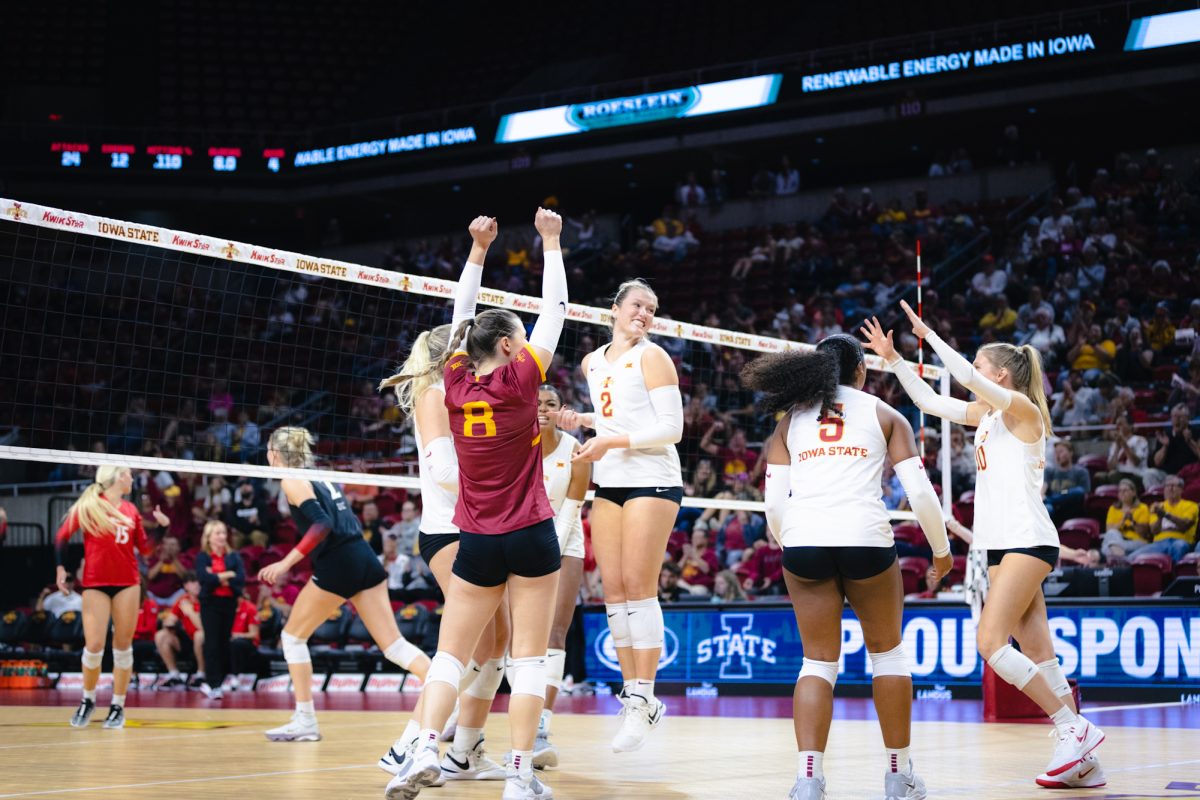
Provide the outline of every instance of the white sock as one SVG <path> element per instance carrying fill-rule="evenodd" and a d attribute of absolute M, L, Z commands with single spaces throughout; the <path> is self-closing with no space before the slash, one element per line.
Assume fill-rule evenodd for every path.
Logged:
<path fill-rule="evenodd" d="M 424 746 L 437 750 L 440 735 L 440 731 L 432 729 L 421 729 L 418 734 L 416 745 L 417 747 Z"/>
<path fill-rule="evenodd" d="M 808 778 L 823 779 L 823 752 L 817 751 L 799 751 L 799 763 L 798 776 L 801 778 Z"/>
<path fill-rule="evenodd" d="M 655 701 L 654 690 L 655 680 L 646 680 L 638 679 L 634 681 L 634 686 L 630 689 L 630 693 L 639 695 L 645 698 L 647 703 L 652 705 Z"/>
<path fill-rule="evenodd" d="M 630 694 L 633 690 L 634 686 L 636 683 L 636 679 L 632 679 L 628 680 L 623 680 L 623 693 L 626 695 Z"/>
<path fill-rule="evenodd" d="M 193 676 L 193 678 L 203 681 L 206 679 L 205 673 L 202 671 L 197 671 Z"/>
<path fill-rule="evenodd" d="M 168 673 L 168 679 L 177 679 L 181 677 L 181 674 L 176 670 L 170 670 Z"/>
<path fill-rule="evenodd" d="M 466 754 L 474 747 L 482 733 L 482 728 L 472 728 L 459 725 L 456 729 L 455 735 L 451 747 L 451 751 L 457 754 Z"/>
<path fill-rule="evenodd" d="M 305 702 L 299 701 L 296 702 L 296 709 L 298 712 L 310 714 L 315 714 L 314 701 L 310 700 Z"/>
<path fill-rule="evenodd" d="M 512 764 L 517 773 L 523 777 L 529 776 L 533 770 L 532 754 L 531 750 L 518 751 L 514 750 L 512 753 Z"/>
<path fill-rule="evenodd" d="M 83 699 L 92 701 L 94 704 L 96 697 L 96 690 L 95 689 L 91 690 L 83 690 Z"/>
<path fill-rule="evenodd" d="M 1057 730 L 1060 735 L 1065 735 L 1069 728 L 1077 721 L 1078 717 L 1069 707 L 1064 705 L 1060 709 L 1050 716 L 1055 725 Z"/>
<path fill-rule="evenodd" d="M 111 702 L 111 705 L 123 708 L 125 704 L 126 699 L 126 695 L 117 695 L 113 694 Z"/>
<path fill-rule="evenodd" d="M 887 768 L 890 772 L 897 773 L 907 773 L 909 769 L 910 755 L 910 747 L 894 749 L 885 747 L 885 752 L 887 763 Z"/>
<path fill-rule="evenodd" d="M 550 732 L 553 713 L 550 709 L 543 709 L 540 716 L 538 732 L 544 735 L 549 735 Z"/>
<path fill-rule="evenodd" d="M 420 726 L 416 719 L 410 718 L 399 740 L 407 747 L 413 743 L 419 734 L 420 730 Z"/>

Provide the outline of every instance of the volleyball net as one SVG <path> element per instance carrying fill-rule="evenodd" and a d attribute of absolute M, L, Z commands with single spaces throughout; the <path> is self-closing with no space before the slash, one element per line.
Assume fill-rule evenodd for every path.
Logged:
<path fill-rule="evenodd" d="M 294 477 L 380 487 L 419 488 L 412 423 L 396 406 L 394 396 L 377 392 L 378 381 L 396 371 L 419 332 L 450 321 L 454 281 L 404 273 L 219 238 L 0 198 L 0 364 L 0 458 L 41 463 L 39 478 L 70 477 L 107 463 L 143 470 L 274 479 Z M 810 347 L 800 343 L 659 317 L 651 333 L 677 362 L 684 398 L 704 407 L 678 447 L 687 479 L 706 459 L 730 481 L 751 467 L 715 456 L 739 435 L 750 443 L 763 441 L 775 426 L 774 418 L 760 413 L 737 378 L 742 364 L 762 353 Z M 577 364 L 608 335 L 609 310 L 571 303 L 560 347 L 547 373 L 567 404 L 583 409 L 591 405 Z M 305 426 L 315 436 L 316 469 L 298 470 L 267 466 L 265 452 L 269 433 L 283 425 Z M 488 288 L 487 271 L 479 304 L 510 309 L 531 324 L 541 305 L 538 298 Z M 761 502 L 688 497 L 684 505 L 762 511 Z M 941 369 L 925 364 L 923 376 L 949 386 Z M 945 496 L 948 502 L 949 452 L 943 447 Z M 887 370 L 877 357 L 867 356 L 871 371 Z M 613 287 L 627 276 L 612 275 Z"/>

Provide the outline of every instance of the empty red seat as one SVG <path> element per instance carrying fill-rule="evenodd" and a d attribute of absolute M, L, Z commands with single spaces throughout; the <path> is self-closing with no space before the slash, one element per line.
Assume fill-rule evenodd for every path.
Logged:
<path fill-rule="evenodd" d="M 1099 472 L 1105 471 L 1108 469 L 1106 456 L 1101 454 L 1088 454 L 1080 457 L 1077 461 L 1078 465 L 1085 468 L 1093 475 Z"/>
<path fill-rule="evenodd" d="M 1200 574 L 1200 553 L 1194 552 L 1185 554 L 1175 567 L 1175 575 L 1179 577 L 1188 576 L 1195 576 Z"/>
<path fill-rule="evenodd" d="M 1160 486 L 1154 488 L 1146 489 L 1141 496 L 1142 503 L 1151 504 L 1158 502 L 1162 502 L 1165 498 L 1164 488 Z"/>
<path fill-rule="evenodd" d="M 899 559 L 899 565 L 901 570 L 905 594 L 917 593 L 923 590 L 923 578 L 929 566 L 929 561 L 920 557 L 904 557 Z"/>
<path fill-rule="evenodd" d="M 1073 548 L 1090 549 L 1099 545 L 1101 524 L 1096 520 L 1091 518 L 1073 518 L 1065 521 L 1060 528 L 1059 532 L 1060 544 Z"/>
<path fill-rule="evenodd" d="M 1130 561 L 1133 570 L 1134 588 L 1135 596 L 1158 596 L 1168 583 L 1174 571 L 1174 566 L 1169 556 L 1159 553 L 1135 554 Z"/>
<path fill-rule="evenodd" d="M 1108 510 L 1118 499 L 1119 486 L 1115 485 L 1103 485 L 1096 488 L 1094 492 L 1086 496 L 1084 506 L 1085 513 L 1090 517 L 1102 522 L 1106 519 Z"/>

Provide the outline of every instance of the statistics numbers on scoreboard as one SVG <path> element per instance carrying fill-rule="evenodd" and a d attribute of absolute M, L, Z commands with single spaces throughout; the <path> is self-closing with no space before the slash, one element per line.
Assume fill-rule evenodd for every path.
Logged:
<path fill-rule="evenodd" d="M 101 171 L 120 171 L 163 174 L 179 172 L 232 174 L 236 173 L 279 174 L 286 162 L 287 152 L 285 148 L 271 147 L 261 150 L 261 162 L 256 157 L 258 150 L 247 151 L 242 147 L 220 145 L 206 146 L 202 148 L 184 144 L 159 144 L 145 145 L 116 142 L 95 143 L 80 141 L 57 141 L 50 144 L 54 167 L 66 169 L 83 169 L 90 172 Z"/>

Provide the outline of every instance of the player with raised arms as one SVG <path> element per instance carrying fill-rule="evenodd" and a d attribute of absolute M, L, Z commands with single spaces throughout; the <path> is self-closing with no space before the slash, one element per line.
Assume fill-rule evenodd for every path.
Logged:
<path fill-rule="evenodd" d="M 132 644 L 140 607 L 140 574 L 135 550 L 147 558 L 152 550 L 137 508 L 123 497 L 132 489 L 132 473 L 128 467 L 105 464 L 97 469 L 95 482 L 88 486 L 69 510 L 56 535 L 56 583 L 61 591 L 68 592 L 65 556 L 70 539 L 76 530 L 83 530 L 84 564 L 82 583 L 82 618 L 85 644 L 81 659 L 83 676 L 83 697 L 70 723 L 75 728 L 87 727 L 94 712 L 96 692 L 110 620 L 113 634 L 113 693 L 109 711 L 102 727 L 108 729 L 124 728 L 125 723 L 124 705 L 134 662 Z M 167 517 L 157 506 L 153 513 L 160 526 L 170 524 Z"/>
<path fill-rule="evenodd" d="M 452 520 L 459 490 L 459 468 L 450 429 L 441 363 L 449 343 L 451 326 L 447 324 L 419 334 L 399 372 L 381 382 L 380 390 L 394 387 L 400 409 L 413 418 L 421 486 L 422 512 L 418 542 L 420 553 L 441 587 L 448 587 L 459 544 L 459 530 Z M 442 762 L 444 780 L 504 780 L 506 769 L 486 756 L 481 732 L 504 674 L 504 657 L 509 638 L 507 608 L 502 605 L 483 631 L 464 675 L 457 721 L 447 727 L 454 728 L 453 742 Z M 472 284 L 462 290 L 476 295 L 488 249 L 499 233 L 495 218 L 479 216 L 468 225 L 473 244 L 462 279 Z M 378 765 L 395 776 L 416 745 L 419 726 L 414 718 Z M 464 313 L 474 318 L 474 305 Z"/>
<path fill-rule="evenodd" d="M 558 766 L 558 750 L 549 741 L 554 704 L 560 691 L 565 668 L 567 632 L 572 622 L 583 573 L 584 545 L 581 511 L 591 479 L 591 467 L 589 463 L 571 458 L 580 447 L 578 440 L 560 431 L 554 421 L 562 407 L 562 396 L 553 385 L 545 384 L 540 387 L 538 395 L 538 418 L 542 439 L 543 474 L 547 495 L 555 515 L 555 523 L 562 559 L 557 602 L 547 653 L 547 684 L 545 704 L 540 718 L 533 756 L 534 765 L 537 769 Z"/>
<path fill-rule="evenodd" d="M 873 697 L 886 751 L 885 798 L 926 798 L 924 783 L 914 772 L 910 755 L 912 684 L 909 663 L 902 644 L 903 586 L 889 515 L 881 497 L 884 462 L 890 460 L 934 552 L 934 566 L 939 578 L 951 569 L 952 558 L 940 506 L 921 461 L 909 422 L 890 406 L 862 390 L 867 375 L 862 346 L 855 338 L 839 333 L 822 340 L 812 352 L 794 351 L 761 356 L 742 369 L 743 386 L 763 394 L 762 408 L 771 413 L 785 412 L 766 448 L 766 509 L 769 529 L 783 547 L 784 577 L 801 636 L 804 658 L 794 691 L 794 722 L 800 769 L 789 800 L 821 800 L 826 796 L 823 757 L 832 720 L 833 690 L 838 677 L 842 640 L 842 609 L 847 600 L 860 620 L 872 671 Z"/>
<path fill-rule="evenodd" d="M 413 755 L 386 787 L 388 800 L 409 799 L 440 778 L 438 736 L 453 708 L 468 661 L 484 627 L 508 593 L 512 619 L 509 720 L 512 732 L 512 755 L 502 796 L 508 800 L 551 797 L 551 791 L 533 775 L 532 752 L 546 688 L 546 652 L 556 599 L 561 558 L 551 510 L 543 482 L 537 397 L 566 318 L 567 286 L 560 245 L 561 217 L 539 208 L 534 224 L 544 243 L 542 309 L 528 341 L 520 318 L 508 310 L 490 309 L 471 317 L 481 266 L 468 262 L 456 291 L 451 341 L 457 348 L 442 361 L 447 405 L 459 471 L 459 493 L 453 521 L 460 531 L 459 545 L 448 584 L 438 646 L 423 690 L 422 728 Z"/>
<path fill-rule="evenodd" d="M 259 580 L 269 586 L 276 584 L 305 556 L 310 556 L 314 573 L 298 595 L 281 635 L 281 645 L 292 681 L 297 709 L 289 723 L 265 732 L 270 741 L 316 741 L 321 739 L 312 696 L 312 664 L 306 640 L 335 611 L 349 599 L 386 659 L 423 678 L 429 667 L 429 658 L 400 634 L 388 597 L 385 570 L 363 537 L 361 523 L 337 487 L 328 481 L 312 481 L 297 477 L 285 477 L 280 483 L 298 530 L 305 531 L 301 540 L 282 560 L 260 569 Z M 312 466 L 313 436 L 303 427 L 280 427 L 269 438 L 267 457 L 270 466 L 300 469 Z"/>
<path fill-rule="evenodd" d="M 620 285 L 612 306 L 612 341 L 584 357 L 581 366 L 589 387 L 594 412 L 582 414 L 568 409 L 560 413 L 559 424 L 569 431 L 581 425 L 595 429 L 597 433 L 576 452 L 574 459 L 596 462 L 594 471 L 597 487 L 590 517 L 593 547 L 601 575 L 609 628 L 624 680 L 622 724 L 611 745 L 615 753 L 639 750 L 648 733 L 660 723 L 667 709 L 653 692 L 664 636 L 664 620 L 658 597 L 658 579 L 666 546 L 683 498 L 682 473 L 675 445 L 682 437 L 683 424 L 682 403 L 675 366 L 668 353 L 648 340 L 659 299 L 645 282 L 633 279 Z"/>
<path fill-rule="evenodd" d="M 887 362 L 908 394 L 924 412 L 976 428 L 975 543 L 987 552 L 990 585 L 977 630 L 977 650 L 999 677 L 1021 690 L 1054 721 L 1058 741 L 1045 773 L 1035 778 L 1039 784 L 1055 788 L 1100 786 L 1106 781 L 1093 752 L 1104 739 L 1104 733 L 1079 714 L 1070 687 L 1054 650 L 1041 583 L 1059 561 L 1059 535 L 1042 502 L 1045 438 L 1052 433 L 1039 352 L 1032 347 L 993 342 L 980 348 L 972 364 L 936 335 L 903 300 L 900 304 L 911 322 L 914 336 L 925 338 L 955 380 L 977 396 L 972 402 L 941 396 L 911 370 L 895 351 L 892 331 L 884 332 L 877 319 L 866 320 L 861 330 L 870 348 Z M 1010 637 L 1020 642 L 1020 652 L 1011 646 Z"/>

